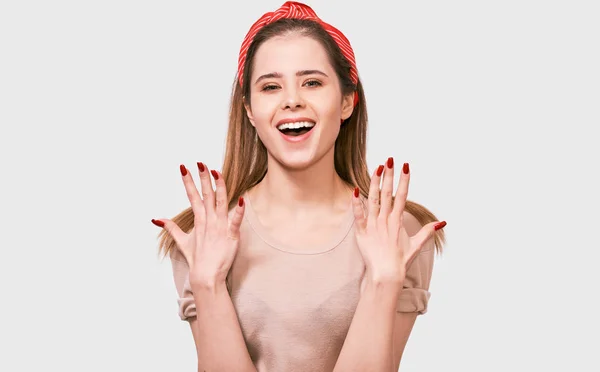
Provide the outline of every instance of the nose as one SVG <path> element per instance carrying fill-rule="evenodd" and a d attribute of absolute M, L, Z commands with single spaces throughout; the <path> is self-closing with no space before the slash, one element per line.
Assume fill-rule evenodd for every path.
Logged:
<path fill-rule="evenodd" d="M 282 101 L 281 108 L 284 109 L 289 109 L 293 110 L 295 109 L 304 107 L 304 102 L 300 94 L 297 89 L 288 89 L 285 94 Z"/>

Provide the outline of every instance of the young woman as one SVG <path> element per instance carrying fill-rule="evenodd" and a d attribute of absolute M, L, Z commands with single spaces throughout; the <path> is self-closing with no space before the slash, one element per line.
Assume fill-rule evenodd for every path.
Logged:
<path fill-rule="evenodd" d="M 367 122 L 365 99 L 351 46 L 340 31 L 320 20 L 311 8 L 301 3 L 287 2 L 279 9 L 260 18 L 252 27 L 242 45 L 232 97 L 225 159 L 221 173 L 198 161 L 200 193 L 187 167 L 179 166 L 191 207 L 171 219 L 151 220 L 162 229 L 159 249 L 172 260 L 181 318 L 189 322 L 197 350 L 199 371 L 396 371 L 417 315 L 426 313 L 435 250 L 441 251 L 445 222 L 438 222 L 432 212 L 406 199 L 410 174 L 409 165 L 404 162 L 396 194 L 393 198 L 395 163 L 390 157 L 370 175 L 367 169 L 365 149 Z"/>

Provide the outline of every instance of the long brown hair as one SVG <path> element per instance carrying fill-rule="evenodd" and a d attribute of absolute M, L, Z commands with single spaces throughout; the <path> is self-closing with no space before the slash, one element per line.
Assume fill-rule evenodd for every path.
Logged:
<path fill-rule="evenodd" d="M 339 79 L 343 95 L 352 94 L 356 90 L 358 94 L 358 102 L 350 118 L 345 120 L 336 139 L 334 161 L 336 171 L 342 180 L 352 187 L 357 186 L 363 196 L 369 195 L 370 175 L 366 162 L 366 138 L 368 121 L 365 96 L 360 78 L 355 86 L 349 77 L 350 65 L 334 40 L 319 24 L 311 20 L 281 19 L 266 26 L 258 32 L 248 50 L 244 70 L 243 87 L 239 84 L 237 75 L 233 85 L 229 116 L 229 124 L 226 142 L 226 149 L 222 171 L 227 188 L 229 208 L 233 208 L 239 197 L 260 182 L 267 172 L 267 151 L 249 120 L 243 102 L 250 102 L 250 77 L 252 73 L 254 56 L 259 46 L 272 37 L 295 33 L 315 39 L 325 48 L 331 63 Z M 412 215 L 423 225 L 437 220 L 434 214 L 422 205 L 408 200 L 404 209 Z M 188 207 L 172 219 L 183 231 L 188 232 L 193 228 L 194 218 L 192 208 Z M 164 228 L 159 235 L 160 239 L 159 252 L 163 251 L 165 256 L 176 247 L 176 243 Z M 444 230 L 437 230 L 435 234 L 435 247 L 440 254 L 445 238 Z"/>

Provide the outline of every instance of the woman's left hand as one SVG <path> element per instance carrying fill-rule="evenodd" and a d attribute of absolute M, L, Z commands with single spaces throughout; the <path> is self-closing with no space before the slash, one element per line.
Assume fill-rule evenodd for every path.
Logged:
<path fill-rule="evenodd" d="M 394 171 L 393 158 L 388 158 L 386 166 L 380 165 L 372 176 L 368 198 L 366 215 L 357 189 L 355 189 L 353 202 L 356 225 L 355 229 L 358 246 L 366 266 L 366 272 L 369 280 L 376 282 L 387 281 L 385 282 L 403 283 L 408 269 L 427 241 L 434 236 L 434 231 L 445 226 L 445 222 L 434 221 L 422 227 L 418 233 L 410 237 L 403 225 L 403 214 L 407 198 L 410 175 L 408 162 L 404 164 L 395 198 L 392 197 L 393 193 Z M 380 191 L 380 184 L 383 177 L 383 183 Z"/>

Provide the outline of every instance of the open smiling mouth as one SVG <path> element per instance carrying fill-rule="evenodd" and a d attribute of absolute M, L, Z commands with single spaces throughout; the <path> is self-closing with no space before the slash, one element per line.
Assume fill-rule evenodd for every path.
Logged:
<path fill-rule="evenodd" d="M 313 129 L 316 123 L 308 122 L 296 122 L 294 123 L 287 123 L 279 125 L 277 129 L 285 135 L 293 137 L 299 136 L 307 133 Z"/>

